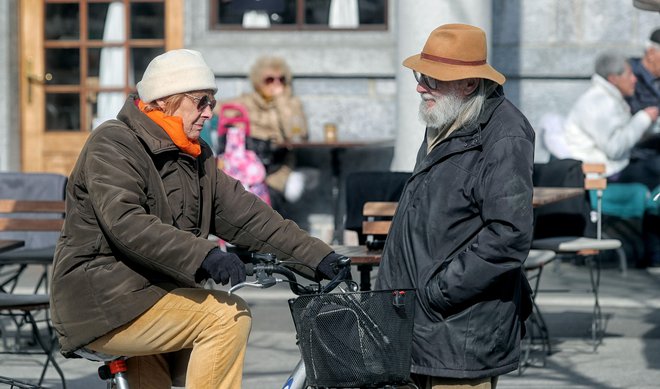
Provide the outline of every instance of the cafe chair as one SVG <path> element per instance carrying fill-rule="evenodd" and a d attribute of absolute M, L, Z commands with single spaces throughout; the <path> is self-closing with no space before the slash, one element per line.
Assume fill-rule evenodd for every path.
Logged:
<path fill-rule="evenodd" d="M 363 221 L 365 216 L 363 213 L 365 202 L 398 202 L 407 181 L 411 176 L 411 173 L 407 172 L 373 171 L 365 171 L 363 172 L 354 172 L 347 175 L 345 184 L 346 194 L 346 210 L 345 229 L 357 233 L 358 239 L 358 243 L 362 245 L 366 244 L 367 236 L 363 231 Z M 381 239 L 373 244 L 376 245 L 384 243 Z"/>
<path fill-rule="evenodd" d="M 553 251 L 560 255 L 582 256 L 589 270 L 591 290 L 594 296 L 594 302 L 591 331 L 594 352 L 602 341 L 604 334 L 604 321 L 599 301 L 598 293 L 600 281 L 600 251 L 617 250 L 622 261 L 626 261 L 622 248 L 621 240 L 613 239 L 604 239 L 602 235 L 602 202 L 603 192 L 607 186 L 607 181 L 604 176 L 605 168 L 603 164 L 591 164 L 573 160 L 561 162 L 567 167 L 575 171 L 575 166 L 579 166 L 582 173 L 582 185 L 585 190 L 585 197 L 591 191 L 595 192 L 596 200 L 596 209 L 592 214 L 588 196 L 584 198 L 588 217 L 582 225 L 588 225 L 593 222 L 595 226 L 595 237 L 580 235 L 558 235 L 534 239 L 532 243 L 532 249 Z M 559 226 L 568 231 L 573 227 L 569 218 L 562 223 L 558 220 Z M 544 168 L 535 165 L 535 170 L 534 174 L 540 173 L 536 170 Z M 561 170 L 553 173 L 561 175 Z M 537 215 L 536 225 L 539 221 Z"/>
<path fill-rule="evenodd" d="M 363 215 L 365 219 L 362 224 L 362 232 L 366 237 L 365 245 L 371 250 L 381 250 L 391 227 L 393 217 L 399 202 L 366 202 L 363 207 Z"/>
<path fill-rule="evenodd" d="M 0 172 L 0 235 L 0 239 L 15 240 L 21 240 L 25 242 L 23 247 L 0 255 L 0 288 L 4 291 L 12 292 L 18 284 L 18 280 L 28 266 L 39 266 L 43 268 L 41 276 L 34 287 L 36 293 L 40 287 L 43 292 L 48 292 L 48 267 L 52 264 L 55 247 L 59 236 L 64 214 L 64 202 L 67 177 L 59 174 L 40 173 Z M 34 203 L 29 201 L 52 201 L 56 203 L 46 204 L 45 209 L 41 209 L 42 204 Z"/>
<path fill-rule="evenodd" d="M 646 267 L 650 258 L 650 252 L 656 249 L 653 245 L 658 238 L 652 231 L 659 224 L 658 213 L 658 203 L 653 201 L 653 193 L 642 183 L 616 183 L 609 183 L 602 195 L 603 235 L 621 240 L 623 245 L 622 249 L 626 258 L 634 263 L 639 267 Z M 591 202 L 595 210 L 597 206 L 597 198 L 595 193 L 591 192 Z M 622 261 L 621 265 L 624 275 L 626 263 Z"/>
<path fill-rule="evenodd" d="M 348 174 L 345 181 L 346 205 L 346 214 L 344 230 L 356 232 L 358 244 L 365 252 L 372 252 L 382 250 L 387 232 L 383 234 L 373 234 L 368 230 L 371 224 L 367 224 L 365 229 L 365 221 L 374 222 L 384 219 L 391 220 L 393 213 L 381 215 L 372 213 L 373 209 L 366 203 L 373 202 L 398 202 L 407 181 L 412 175 L 408 172 L 374 171 L 359 171 Z M 357 268 L 360 273 L 360 287 L 363 291 L 371 289 L 371 271 L 374 265 L 370 260 L 364 263 L 358 264 Z"/>
<path fill-rule="evenodd" d="M 556 258 L 556 252 L 549 250 L 531 250 L 523 265 L 524 272 L 528 280 L 532 286 L 532 312 L 526 323 L 526 336 L 522 339 L 521 346 L 521 354 L 518 372 L 520 376 L 526 367 L 533 365 L 532 358 L 532 354 L 536 349 L 540 348 L 541 362 L 541 366 L 545 368 L 546 356 L 552 353 L 549 331 L 546 323 L 541 311 L 536 302 L 536 297 L 538 293 L 542 273 L 545 267 Z"/>
<path fill-rule="evenodd" d="M 67 178 L 63 175 L 44 173 L 23 173 L 5 172 L 0 174 L 0 239 L 19 240 L 25 242 L 24 247 L 0 254 L 0 291 L 5 303 L 1 308 L 3 316 L 12 320 L 3 320 L 0 327 L 4 349 L 21 353 L 27 337 L 27 343 L 39 344 L 48 357 L 40 382 L 50 362 L 58 368 L 50 353 L 54 346 L 55 339 L 51 328 L 48 307 L 48 272 L 53 260 L 56 243 L 62 228 L 65 208 L 64 195 Z M 38 325 L 45 326 L 51 338 L 50 345 L 43 341 L 38 329 Z M 36 277 L 27 277 L 29 267 L 35 267 L 40 270 Z M 10 335 L 15 328 L 12 347 Z M 38 321 L 33 313 L 37 311 L 40 313 Z M 30 327 L 32 331 L 24 331 L 24 327 Z"/>
<path fill-rule="evenodd" d="M 36 315 L 45 315 L 49 308 L 49 294 L 16 294 L 0 292 L 0 316 L 9 316 L 16 325 L 13 329 L 16 333 L 13 344 L 6 342 L 0 354 L 19 355 L 44 355 L 46 359 L 36 386 L 41 387 L 48 368 L 51 364 L 57 372 L 62 383 L 62 388 L 66 389 L 66 381 L 63 373 L 55 358 L 55 354 L 59 349 L 56 335 L 49 320 L 37 320 Z M 38 347 L 37 351 L 32 350 L 30 346 L 21 344 L 22 323 L 28 325 L 32 334 L 31 338 Z M 4 382 L 19 388 L 34 386 L 20 386 L 21 382 L 8 377 L 0 377 L 0 383 Z M 9 327 L 3 325 L 3 338 L 8 337 Z"/>

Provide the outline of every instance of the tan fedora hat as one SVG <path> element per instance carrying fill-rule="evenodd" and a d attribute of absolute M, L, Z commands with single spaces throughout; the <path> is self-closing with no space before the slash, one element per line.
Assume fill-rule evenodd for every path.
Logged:
<path fill-rule="evenodd" d="M 445 24 L 433 30 L 426 42 L 421 53 L 408 58 L 403 62 L 404 66 L 426 75 L 442 81 L 450 81 L 471 78 L 482 78 L 491 80 L 501 85 L 505 82 L 505 77 L 486 62 L 487 54 L 487 46 L 485 32 L 479 28 L 463 24 Z"/>

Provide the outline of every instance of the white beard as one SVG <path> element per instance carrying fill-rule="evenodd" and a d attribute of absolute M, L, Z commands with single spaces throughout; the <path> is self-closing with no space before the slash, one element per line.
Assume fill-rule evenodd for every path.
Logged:
<path fill-rule="evenodd" d="M 464 101 L 457 93 L 451 92 L 438 97 L 428 93 L 421 94 L 422 100 L 419 106 L 419 118 L 429 127 L 442 131 L 456 120 L 460 113 L 463 107 Z M 433 106 L 429 107 L 427 105 L 428 100 L 432 100 L 436 102 Z"/>

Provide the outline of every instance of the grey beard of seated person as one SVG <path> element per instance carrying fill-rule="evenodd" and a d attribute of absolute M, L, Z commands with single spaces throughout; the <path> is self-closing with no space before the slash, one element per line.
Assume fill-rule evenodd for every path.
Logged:
<path fill-rule="evenodd" d="M 422 100 L 419 106 L 419 118 L 428 126 L 427 133 L 428 152 L 443 139 L 455 130 L 462 127 L 466 127 L 477 121 L 486 99 L 494 90 L 498 85 L 490 80 L 481 79 L 477 88 L 473 94 L 465 98 L 460 95 L 455 86 L 456 81 L 443 82 L 448 84 L 450 92 L 439 96 L 428 93 L 421 94 Z M 428 108 L 427 100 L 432 100 L 436 103 Z"/>

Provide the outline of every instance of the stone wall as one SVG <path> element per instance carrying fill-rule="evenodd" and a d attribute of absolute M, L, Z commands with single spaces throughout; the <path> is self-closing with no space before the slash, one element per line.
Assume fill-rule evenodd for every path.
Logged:
<path fill-rule="evenodd" d="M 357 140 L 394 139 L 395 105 L 395 78 L 368 78 L 354 77 L 346 78 L 310 77 L 294 78 L 293 88 L 294 92 L 302 101 L 308 120 L 308 125 L 310 132 L 310 140 L 323 140 L 323 125 L 328 122 L 337 124 L 339 139 L 348 141 Z M 245 77 L 218 77 L 218 98 L 224 100 L 252 91 L 252 87 Z"/>

